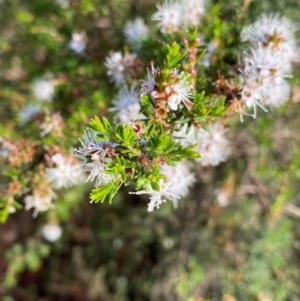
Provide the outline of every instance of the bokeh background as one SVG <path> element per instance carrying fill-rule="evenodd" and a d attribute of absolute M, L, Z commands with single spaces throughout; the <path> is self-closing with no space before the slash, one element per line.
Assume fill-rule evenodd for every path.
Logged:
<path fill-rule="evenodd" d="M 294 77 L 289 80 L 293 88 L 291 99 L 285 106 L 267 113 L 259 112 L 258 119 L 246 118 L 242 124 L 238 115 L 231 115 L 226 122 L 230 129 L 228 136 L 231 142 L 231 155 L 228 161 L 217 167 L 194 167 L 197 181 L 188 198 L 180 200 L 177 210 L 170 203 L 151 213 L 147 212 L 147 198 L 128 194 L 131 188 L 124 187 L 111 204 L 90 204 L 89 198 L 92 182 L 84 183 L 56 192 L 55 208 L 32 217 L 32 210 L 26 211 L 21 207 L 7 217 L 8 211 L 2 210 L 0 230 L 0 299 L 4 301 L 21 300 L 60 301 L 127 300 L 230 301 L 300 301 L 300 182 L 300 109 L 300 68 L 296 64 Z M 3 210 L 12 199 L 22 206 L 42 166 L 45 152 L 50 149 L 63 150 L 67 153 L 77 146 L 88 121 L 93 116 L 113 116 L 107 110 L 117 91 L 106 75 L 105 58 L 111 51 L 122 51 L 126 48 L 123 31 L 125 22 L 141 16 L 149 27 L 156 25 L 151 19 L 158 2 L 153 0 L 42 0 L 0 0 L 0 136 L 9 139 L 18 146 L 9 163 L 3 151 L 0 160 L 0 205 Z M 240 0 L 207 1 L 205 15 L 198 30 L 207 42 L 214 41 L 218 46 L 213 55 L 215 70 L 237 65 L 242 47 L 239 37 L 241 29 L 254 21 L 262 13 L 277 12 L 299 24 L 300 0 L 262 1 Z M 35 80 L 46 75 L 55 78 L 55 94 L 53 102 L 43 102 L 43 110 L 28 122 L 26 113 L 29 105 L 34 106 L 39 102 L 32 94 L 32 86 Z M 87 40 L 85 53 L 79 55 L 69 47 L 73 32 L 86 32 Z M 53 223 L 59 225 L 62 231 L 61 237 L 54 242 L 46 241 L 42 231 L 44 225 Z M 55 125 L 46 135 L 40 136 L 41 124 L 52 121 L 57 118 Z M 216 77 L 213 67 L 208 76 Z"/>

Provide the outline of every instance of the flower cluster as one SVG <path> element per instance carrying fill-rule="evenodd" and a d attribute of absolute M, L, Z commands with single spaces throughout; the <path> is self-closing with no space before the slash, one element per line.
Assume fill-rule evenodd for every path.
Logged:
<path fill-rule="evenodd" d="M 77 161 L 72 157 L 66 157 L 59 153 L 57 153 L 50 158 L 52 162 L 56 167 L 46 168 L 46 176 L 48 180 L 56 189 L 65 188 L 72 186 L 78 183 L 79 179 L 79 172 L 78 170 L 79 166 Z"/>
<path fill-rule="evenodd" d="M 87 180 L 95 181 L 95 187 L 91 194 L 92 200 L 103 201 L 109 194 L 109 201 L 122 184 L 129 185 L 133 183 L 137 191 L 131 193 L 141 195 L 146 194 L 150 195 L 150 201 L 148 205 L 148 212 L 152 211 L 166 201 L 172 201 L 175 207 L 179 198 L 187 196 L 189 189 L 195 181 L 195 175 L 191 173 L 186 160 L 188 158 L 194 158 L 203 165 L 217 165 L 228 157 L 228 141 L 225 137 L 226 131 L 221 123 L 211 124 L 204 129 L 191 124 L 201 111 L 203 93 L 197 96 L 193 87 L 190 82 L 190 74 L 179 70 L 175 65 L 183 57 L 179 47 L 176 43 L 168 47 L 168 58 L 170 62 L 168 66 L 156 67 L 151 62 L 151 70 L 148 69 L 148 78 L 141 81 L 140 93 L 135 93 L 135 86 L 128 87 L 127 83 L 123 83 L 116 98 L 112 102 L 113 106 L 108 110 L 115 113 L 114 121 L 119 125 L 114 129 L 106 119 L 94 118 L 91 122 L 91 129 L 85 131 L 81 148 L 75 150 L 75 154 L 81 161 L 81 171 L 89 173 Z M 175 125 L 180 120 L 179 135 Z M 179 137 L 182 133 L 181 139 L 176 138 L 175 132 Z M 110 63 L 108 69 L 112 71 Z M 186 136 L 182 131 L 186 130 Z"/>
<path fill-rule="evenodd" d="M 149 30 L 147 26 L 141 18 L 137 18 L 133 21 L 129 21 L 125 24 L 124 29 L 124 34 L 127 41 L 133 48 L 137 49 L 141 46 L 141 42 L 148 39 L 149 34 Z"/>
<path fill-rule="evenodd" d="M 47 182 L 45 182 L 36 189 L 33 191 L 32 195 L 30 195 L 26 196 L 24 200 L 25 204 L 25 210 L 30 210 L 32 207 L 34 210 L 33 216 L 36 217 L 39 211 L 40 212 L 46 211 L 54 207 L 52 200 L 57 196 L 49 186 Z"/>
<path fill-rule="evenodd" d="M 50 242 L 54 242 L 58 240 L 61 236 L 63 231 L 62 232 L 62 228 L 59 225 L 51 223 L 45 225 L 41 228 L 41 232 L 43 236 L 46 240 Z"/>
<path fill-rule="evenodd" d="M 124 47 L 124 51 L 115 51 L 106 56 L 104 63 L 109 80 L 118 90 L 106 112 L 113 113 L 112 124 L 104 117 L 100 118 L 96 116 L 91 120 L 89 128 L 84 131 L 80 147 L 75 150 L 75 158 L 67 155 L 58 147 L 43 147 L 39 170 L 31 189 L 32 194 L 25 197 L 26 209 L 34 208 L 35 214 L 53 207 L 54 189 L 67 188 L 79 182 L 86 173 L 86 181 L 93 181 L 95 186 L 91 193 L 91 201 L 111 200 L 121 185 L 132 185 L 138 195 L 148 194 L 150 198 L 147 211 L 152 211 L 166 201 L 171 201 L 177 207 L 177 200 L 188 195 L 188 189 L 195 183 L 195 175 L 190 171 L 189 160 L 204 166 L 215 166 L 223 162 L 228 158 L 230 151 L 229 141 L 226 137 L 228 131 L 224 126 L 221 118 L 226 110 L 226 106 L 240 113 L 241 119 L 245 114 L 256 118 L 258 106 L 265 111 L 270 107 L 278 107 L 288 99 L 291 90 L 286 78 L 291 76 L 293 62 L 297 60 L 299 54 L 295 38 L 295 25 L 278 15 L 262 16 L 258 21 L 244 29 L 241 34 L 241 40 L 251 45 L 244 54 L 240 69 L 229 73 L 233 75 L 229 82 L 215 67 L 216 57 L 211 58 L 211 53 L 221 44 L 217 41 L 206 41 L 196 29 L 205 11 L 205 0 L 166 0 L 157 6 L 157 10 L 152 17 L 160 31 L 149 28 L 141 18 L 126 22 L 123 31 L 128 47 Z M 66 126 L 62 112 L 58 111 L 54 98 L 66 93 L 73 95 L 85 95 L 84 89 L 56 87 L 60 83 L 70 83 L 71 75 L 46 73 L 41 77 L 35 79 L 31 85 L 34 102 L 25 104 L 18 114 L 21 126 L 32 120 L 44 141 L 51 140 L 50 134 L 60 139 L 64 136 Z M 1 156 L 12 166 L 18 166 L 33 161 L 37 152 L 36 145 L 15 142 L 0 138 Z M 80 55 L 83 61 L 93 50 L 93 46 L 87 51 L 87 35 L 92 29 L 86 28 L 81 31 L 73 33 L 71 41 L 67 38 L 65 45 L 66 54 L 71 50 Z M 66 9 L 69 5 L 76 6 L 75 2 L 64 0 L 53 0 Z M 157 44 L 155 38 L 163 36 L 164 42 L 153 51 Z M 213 73 L 219 77 L 215 82 L 206 76 Z M 178 43 L 173 41 L 178 35 L 182 40 Z M 81 73 L 90 72 L 82 68 Z M 95 45 L 91 39 L 90 47 Z M 50 110 L 53 103 L 55 110 Z M 16 189 L 16 194 L 22 189 Z"/>
<path fill-rule="evenodd" d="M 247 53 L 244 59 L 244 67 L 241 71 L 242 96 L 241 101 L 247 107 L 253 108 L 253 113 L 249 114 L 255 118 L 257 115 L 257 106 L 267 112 L 267 106 L 276 108 L 288 100 L 290 93 L 290 87 L 286 80 L 291 75 L 292 67 L 291 63 L 297 59 L 298 53 L 294 36 L 295 30 L 295 26 L 285 18 L 281 18 L 277 15 L 271 15 L 269 16 L 263 15 L 258 21 L 244 29 L 241 34 L 242 41 L 251 43 L 251 48 L 249 53 Z M 241 110 L 241 114 L 247 114 Z"/>
<path fill-rule="evenodd" d="M 102 142 L 96 142 L 97 132 L 88 129 L 84 132 L 83 141 L 81 140 L 82 147 L 75 150 L 75 156 L 81 161 L 80 166 L 81 171 L 90 173 L 89 174 L 86 181 L 95 181 L 95 186 L 107 183 L 116 177 L 116 175 L 108 174 L 106 172 L 107 170 L 106 163 L 111 162 L 115 156 L 114 145 L 108 141 Z"/>
<path fill-rule="evenodd" d="M 35 79 L 32 84 L 32 90 L 33 94 L 36 98 L 46 102 L 50 102 L 53 100 L 55 93 L 54 84 L 54 80 L 51 74 L 47 73 L 43 77 Z"/>
<path fill-rule="evenodd" d="M 229 141 L 225 135 L 227 131 L 221 123 L 217 123 L 215 124 L 209 124 L 207 128 L 208 129 L 198 128 L 194 126 L 187 131 L 186 126 L 182 127 L 177 133 L 176 131 L 174 135 L 182 145 L 186 146 L 191 145 L 196 145 L 194 149 L 201 154 L 201 157 L 195 160 L 203 166 L 216 166 L 225 161 L 228 157 L 230 152 L 229 149 Z"/>
<path fill-rule="evenodd" d="M 170 73 L 168 82 L 159 83 L 159 81 L 155 81 L 156 76 L 158 79 L 160 75 L 160 69 L 155 69 L 152 65 L 152 78 L 148 71 L 148 80 L 143 82 L 141 92 L 148 95 L 152 98 L 155 103 L 156 108 L 155 110 L 155 114 L 157 118 L 164 118 L 165 113 L 161 116 L 159 115 L 163 112 L 166 113 L 170 110 L 175 111 L 182 108 L 182 104 L 188 109 L 190 109 L 192 104 L 191 100 L 194 93 L 192 87 L 189 82 L 189 75 L 187 75 L 183 72 L 179 73 L 178 69 L 174 68 Z"/>
<path fill-rule="evenodd" d="M 180 31 L 182 27 L 186 28 L 193 27 L 198 25 L 203 14 L 205 10 L 204 5 L 204 1 L 200 0 L 182 0 L 180 1 L 166 0 L 162 5 L 158 4 L 157 7 L 158 11 L 153 15 L 152 19 L 158 22 L 158 25 L 162 32 L 167 33 L 172 33 Z"/>
<path fill-rule="evenodd" d="M 150 201 L 148 204 L 148 211 L 151 212 L 155 209 L 160 207 L 160 205 L 168 200 L 172 200 L 174 207 L 178 207 L 178 199 L 187 196 L 189 192 L 189 188 L 194 184 L 196 180 L 194 174 L 190 172 L 190 171 L 186 163 L 180 161 L 176 166 L 162 165 L 159 171 L 165 176 L 165 180 L 160 180 L 159 185 L 159 189 L 155 190 L 149 185 L 146 189 L 136 192 L 131 192 L 131 194 L 137 194 L 139 195 L 146 194 L 150 195 Z"/>
<path fill-rule="evenodd" d="M 114 113 L 114 121 L 117 125 L 112 127 L 106 118 L 100 119 L 96 117 L 91 120 L 91 129 L 87 129 L 81 142 L 82 147 L 74 151 L 81 162 L 81 170 L 88 174 L 87 180 L 95 181 L 95 187 L 91 194 L 91 199 L 95 201 L 103 201 L 108 198 L 109 202 L 122 184 L 135 186 L 136 192 L 131 192 L 139 195 L 146 194 L 150 195 L 150 201 L 148 205 L 148 211 L 152 211 L 166 201 L 171 201 L 177 207 L 177 200 L 186 196 L 195 179 L 186 163 L 188 158 L 195 159 L 203 165 L 217 165 L 226 160 L 228 156 L 229 143 L 225 136 L 226 131 L 221 123 L 214 124 L 214 117 L 219 116 L 221 111 L 214 111 L 213 106 L 208 112 L 204 105 L 206 101 L 204 90 L 200 93 L 195 90 L 195 79 L 189 70 L 194 70 L 201 57 L 199 53 L 199 37 L 195 36 L 189 42 L 186 38 L 185 48 L 194 46 L 193 53 L 183 51 L 177 43 L 165 46 L 164 57 L 159 58 L 160 65 L 156 66 L 151 61 L 151 68 L 147 70 L 147 79 L 140 81 L 140 92 L 136 93 L 137 77 L 141 75 L 141 68 L 144 62 L 137 55 L 129 53 L 126 49 L 124 56 L 119 52 L 114 52 L 106 58 L 107 73 L 111 81 L 120 89 L 108 111 Z M 177 16 L 185 27 L 194 26 L 203 12 L 203 2 L 187 1 L 188 6 L 195 6 L 193 18 L 187 18 L 187 11 L 182 15 L 183 3 L 179 2 L 165 2 L 156 16 L 168 9 L 173 25 L 162 23 L 162 32 L 175 31 Z M 130 45 L 136 43 L 135 49 L 139 48 L 139 42 L 146 37 L 144 24 L 140 19 L 126 24 L 124 32 Z M 190 53 L 185 62 L 191 66 L 185 65 L 184 72 L 182 62 L 187 53 Z"/>
<path fill-rule="evenodd" d="M 126 73 L 130 73 L 131 69 L 133 69 L 135 65 L 136 54 L 132 54 L 128 52 L 127 52 L 123 55 L 119 52 L 113 52 L 110 54 L 111 55 L 106 57 L 106 60 L 105 65 L 108 69 L 107 73 L 111 81 L 112 82 L 118 87 L 126 83 Z"/>
<path fill-rule="evenodd" d="M 81 32 L 79 33 L 73 33 L 72 35 L 72 39 L 69 44 L 70 49 L 71 49 L 78 54 L 80 54 L 84 52 L 86 48 L 87 37 L 85 32 Z"/>
<path fill-rule="evenodd" d="M 115 116 L 116 120 L 117 121 L 123 124 L 128 124 L 136 120 L 144 118 L 144 116 L 140 111 L 140 105 L 139 100 L 138 93 L 135 92 L 135 87 L 131 85 L 130 91 L 127 86 L 123 86 L 119 92 L 119 93 L 115 100 L 112 101 L 113 106 L 111 108 L 107 109 L 112 112 L 116 112 Z"/>

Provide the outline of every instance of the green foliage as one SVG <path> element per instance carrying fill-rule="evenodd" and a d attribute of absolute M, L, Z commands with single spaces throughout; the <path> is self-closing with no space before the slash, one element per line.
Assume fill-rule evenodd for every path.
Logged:
<path fill-rule="evenodd" d="M 186 52 L 180 53 L 181 49 L 179 45 L 175 42 L 173 42 L 172 45 L 165 44 L 167 45 L 163 46 L 165 47 L 165 52 L 166 52 L 165 56 L 165 60 L 163 61 L 164 67 L 167 70 L 169 70 L 175 67 L 177 67 L 178 63 L 185 57 L 187 53 Z"/>
<path fill-rule="evenodd" d="M 107 168 L 103 172 L 108 175 L 112 175 L 113 178 L 93 189 L 90 196 L 93 201 L 98 202 L 102 202 L 106 199 L 111 203 L 114 196 L 123 182 L 125 185 L 136 184 L 136 189 L 148 189 L 150 185 L 154 190 L 159 191 L 160 187 L 160 180 L 165 178 L 159 173 L 158 162 L 164 159 L 169 165 L 173 165 L 177 162 L 187 158 L 195 159 L 200 156 L 197 152 L 193 150 L 194 145 L 183 147 L 177 142 L 164 130 L 160 124 L 155 127 L 149 126 L 147 131 L 137 137 L 133 129 L 130 125 L 119 125 L 115 129 L 105 117 L 99 118 L 96 116 L 90 121 L 90 128 L 97 132 L 96 140 L 104 143 L 108 142 L 115 145 L 113 159 L 105 164 Z"/>
<path fill-rule="evenodd" d="M 285 270 L 288 263 L 289 253 L 292 243 L 292 239 L 290 235 L 291 226 L 288 221 L 283 221 L 277 225 L 273 225 L 264 232 L 262 237 L 254 242 L 252 244 L 247 251 L 248 258 L 238 271 L 241 275 L 241 280 L 235 282 L 232 278 L 228 281 L 231 282 L 229 291 L 234 292 L 234 296 L 235 296 L 244 300 L 250 300 L 253 298 L 257 298 L 261 295 L 264 295 L 267 299 L 285 300 L 289 294 L 285 277 Z"/>
<path fill-rule="evenodd" d="M 5 258 L 9 264 L 9 266 L 3 283 L 4 287 L 9 288 L 16 286 L 18 280 L 17 277 L 20 273 L 27 270 L 32 271 L 37 271 L 41 265 L 43 259 L 49 255 L 50 249 L 49 245 L 33 240 L 28 240 L 25 245 L 15 244 L 12 248 L 7 250 L 5 254 Z"/>
<path fill-rule="evenodd" d="M 105 184 L 101 184 L 100 186 L 93 189 L 90 195 L 92 201 L 96 202 L 103 202 L 107 199 L 110 204 L 112 203 L 112 200 L 114 196 L 117 192 L 119 188 L 120 183 L 120 179 L 115 179 Z"/>
<path fill-rule="evenodd" d="M 21 300 L 135 300 L 222 301 L 231 300 L 252 301 L 257 300 L 298 301 L 300 296 L 298 263 L 300 235 L 299 210 L 300 147 L 299 134 L 299 65 L 292 80 L 294 101 L 266 114 L 259 112 L 256 120 L 248 118 L 241 124 L 237 113 L 228 108 L 232 100 L 216 92 L 216 81 L 221 73 L 227 83 L 238 83 L 239 56 L 247 45 L 239 42 L 241 29 L 254 21 L 263 12 L 277 12 L 298 22 L 299 1 L 291 0 L 270 1 L 214 0 L 206 2 L 206 11 L 197 28 L 183 29 L 178 33 L 163 34 L 151 18 L 159 1 L 72 0 L 67 10 L 51 0 L 0 1 L 0 121 L 0 137 L 13 147 L 0 153 L 0 223 L 0 253 L 5 255 L 0 260 L 0 297 L 2 301 Z M 220 119 L 230 126 L 231 156 L 227 163 L 215 168 L 194 166 L 196 182 L 188 197 L 179 201 L 175 211 L 170 200 L 153 214 L 146 213 L 147 199 L 137 191 L 159 191 L 166 178 L 160 171 L 161 166 L 199 158 L 194 145 L 182 147 L 176 134 L 185 125 L 187 131 L 193 126 L 209 130 L 208 124 Z M 87 181 L 71 188 L 55 189 L 54 208 L 39 212 L 36 218 L 24 209 L 26 197 L 38 192 L 48 192 L 45 169 L 54 167 L 51 157 L 58 153 L 71 157 L 70 148 L 82 147 L 78 141 L 86 127 L 96 132 L 95 143 L 103 147 L 100 162 L 105 168 L 103 175 L 108 181 L 95 187 Z M 135 54 L 134 68 L 126 66 L 128 86 L 135 85 L 144 118 L 126 125 L 116 124 L 109 109 L 118 90 L 107 78 L 106 57 L 112 51 Z M 141 16 L 150 27 L 149 38 L 138 47 L 124 43 L 124 23 Z M 177 110 L 171 110 L 166 102 L 167 90 L 183 79 L 191 86 L 190 104 L 181 102 Z M 51 102 L 42 101 L 32 94 L 32 83 L 46 74 L 52 75 L 56 94 Z M 64 235 L 53 244 L 46 244 L 40 230 L 42 226 L 53 222 L 60 224 Z M 82 31 L 87 35 L 86 51 L 79 55 L 69 48 L 73 33 Z M 147 69 L 158 93 L 155 97 L 143 91 L 141 78 L 148 82 Z M 39 106 L 38 112 L 23 122 L 21 116 L 28 105 Z M 94 163 L 90 155 L 80 165 Z M 54 127 L 42 137 L 41 131 L 50 127 Z M 202 64 L 208 55 L 209 65 Z M 59 114 L 61 121 L 55 119 L 53 114 Z M 215 47 L 210 54 L 209 44 Z"/>

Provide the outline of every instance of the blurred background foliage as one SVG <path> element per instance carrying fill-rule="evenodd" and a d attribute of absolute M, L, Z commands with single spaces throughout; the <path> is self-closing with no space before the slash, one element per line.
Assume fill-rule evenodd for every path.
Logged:
<path fill-rule="evenodd" d="M 186 200 L 181 200 L 177 210 L 169 204 L 152 213 L 146 212 L 146 198 L 128 194 L 128 188 L 124 188 L 115 198 L 112 204 L 89 204 L 90 183 L 85 183 L 59 192 L 53 209 L 33 218 L 32 213 L 22 209 L 10 215 L 4 224 L 0 225 L 0 296 L 3 301 L 20 300 L 63 301 L 117 300 L 256 301 L 300 301 L 300 219 L 300 196 L 299 192 L 300 162 L 299 116 L 300 86 L 299 66 L 296 66 L 295 77 L 290 80 L 294 87 L 291 101 L 278 110 L 260 114 L 256 120 L 248 118 L 241 124 L 237 115 L 229 118 L 232 155 L 226 163 L 216 168 L 197 166 L 195 171 L 198 181 Z M 20 142 L 20 152 L 35 147 L 41 150 L 40 158 L 44 147 L 58 147 L 68 153 L 70 148 L 76 146 L 90 118 L 95 115 L 107 115 L 107 108 L 117 91 L 106 77 L 105 58 L 110 51 L 125 50 L 123 29 L 125 22 L 141 15 L 149 25 L 157 3 L 153 0 L 73 0 L 67 9 L 51 0 L 0 0 L 0 136 Z M 199 29 L 205 41 L 216 41 L 218 45 L 208 75 L 217 79 L 217 69 L 228 72 L 228 64 L 234 67 L 243 48 L 238 38 L 242 27 L 254 21 L 260 13 L 279 12 L 297 23 L 300 6 L 299 0 L 262 1 L 240 0 L 207 1 L 206 14 Z M 23 125 L 20 121 L 20 113 L 26 104 L 38 102 L 31 93 L 31 82 L 47 73 L 55 75 L 56 81 L 54 102 L 44 103 L 47 112 L 59 112 L 63 119 L 62 129 L 58 136 L 52 133 L 41 137 L 39 129 L 34 122 Z M 38 166 L 39 160 L 27 164 L 19 163 L 8 169 L 1 157 L 1 202 L 6 205 L 7 189 L 17 181 L 22 188 L 12 195 L 15 202 L 21 204 L 33 177 L 33 165 Z M 79 56 L 68 47 L 73 32 L 86 31 L 88 39 L 86 53 Z M 54 220 L 62 226 L 62 237 L 54 243 L 47 242 L 40 232 L 44 224 Z M 152 58 L 151 52 L 144 55 L 149 62 Z"/>

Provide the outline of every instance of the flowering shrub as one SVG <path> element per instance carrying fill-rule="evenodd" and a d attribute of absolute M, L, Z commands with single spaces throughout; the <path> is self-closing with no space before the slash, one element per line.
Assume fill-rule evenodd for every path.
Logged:
<path fill-rule="evenodd" d="M 138 50 L 143 52 L 143 43 L 152 43 L 146 35 L 146 26 L 140 19 L 125 25 L 125 36 L 131 45 L 134 36 L 139 46 L 134 54 L 115 52 L 106 58 L 107 74 L 117 87 L 122 86 L 117 99 L 113 101 L 114 106 L 109 109 L 117 114 L 114 120 L 117 125 L 113 127 L 103 116 L 102 120 L 96 117 L 90 123 L 90 130 L 85 134 L 81 149 L 74 152 L 81 161 L 82 170 L 90 173 L 88 179 L 97 181 L 90 197 L 94 202 L 103 201 L 107 198 L 110 202 L 122 184 L 135 186 L 136 190 L 143 189 L 135 194 L 150 194 L 149 212 L 158 207 L 167 200 L 174 200 L 186 195 L 186 192 L 177 194 L 171 193 L 176 188 L 169 177 L 163 172 L 165 164 L 170 167 L 190 159 L 195 159 L 204 166 L 211 165 L 215 166 L 227 159 L 229 152 L 229 142 L 225 136 L 225 131 L 221 118 L 227 114 L 226 109 L 239 112 L 242 122 L 244 114 L 257 118 L 257 106 L 267 112 L 266 106 L 277 107 L 285 102 L 290 96 L 290 87 L 286 80 L 291 74 L 292 62 L 296 60 L 297 47 L 294 39 L 295 26 L 287 20 L 276 15 L 264 16 L 254 24 L 243 29 L 241 36 L 243 41 L 250 42 L 249 51 L 245 53 L 241 69 L 236 68 L 229 82 L 219 73 L 219 80 L 207 79 L 215 88 L 208 92 L 205 86 L 199 85 L 203 78 L 203 69 L 200 63 L 205 52 L 201 46 L 197 30 L 188 32 L 187 29 L 195 25 L 204 11 L 203 3 L 191 1 L 187 5 L 193 7 L 195 15 L 191 19 L 185 9 L 185 2 L 166 2 L 162 5 L 158 5 L 158 10 L 151 19 L 158 21 L 158 27 L 163 34 L 178 34 L 183 37 L 183 43 L 162 44 L 155 61 L 151 61 L 151 69 L 147 68 L 147 79 L 138 80 L 143 58 L 138 56 Z M 140 92 L 134 91 L 140 82 Z M 248 113 L 248 108 L 253 109 L 253 114 Z M 134 23 L 136 28 L 133 34 L 133 29 Z M 127 85 L 131 85 L 130 92 Z M 214 123 L 219 118 L 218 124 Z"/>
<path fill-rule="evenodd" d="M 81 147 L 76 149 L 74 158 L 51 145 L 44 147 L 44 162 L 39 170 L 39 179 L 32 183 L 32 194 L 24 197 L 26 211 L 33 207 L 35 214 L 53 207 L 54 189 L 60 189 L 74 185 L 83 179 L 83 173 L 87 176 L 86 180 L 95 181 L 95 186 L 90 196 L 92 201 L 98 202 L 107 199 L 111 202 L 114 196 L 122 185 L 130 185 L 137 191 L 132 193 L 150 195 L 149 211 L 160 206 L 163 201 L 179 199 L 187 194 L 186 189 L 176 194 L 174 184 L 180 179 L 171 179 L 163 171 L 171 168 L 178 169 L 177 164 L 188 164 L 187 160 L 194 159 L 204 166 L 215 166 L 226 160 L 230 152 L 230 143 L 226 136 L 228 130 L 224 126 L 224 117 L 233 112 L 239 113 L 242 121 L 244 115 L 256 118 L 258 107 L 267 112 L 267 107 L 277 107 L 286 101 L 290 94 L 290 87 L 286 79 L 291 76 L 293 62 L 297 60 L 299 52 L 295 40 L 296 25 L 277 14 L 261 16 L 254 24 L 244 27 L 241 33 L 241 41 L 248 43 L 241 52 L 242 60 L 239 66 L 226 66 L 230 71 L 230 78 L 221 73 L 229 74 L 226 69 L 206 77 L 205 73 L 209 71 L 214 50 L 205 57 L 208 46 L 201 35 L 201 19 L 205 12 L 205 6 L 202 1 L 168 1 L 157 5 L 157 10 L 152 17 L 155 22 L 150 35 L 150 29 L 140 17 L 124 24 L 124 35 L 129 47 L 123 53 L 119 51 L 108 54 L 104 62 L 109 79 L 119 91 L 108 111 L 114 112 L 113 125 L 104 117 L 94 117 L 85 131 Z M 44 108 L 43 103 L 51 103 L 55 96 L 55 86 L 68 81 L 65 77 L 48 72 L 41 77 L 34 79 L 31 86 L 33 95 L 37 101 L 24 106 L 20 114 L 20 120 L 24 126 L 31 120 L 36 120 L 42 137 L 49 134 L 63 137 L 64 119 L 58 111 L 50 111 Z M 67 46 L 78 55 L 88 55 L 87 50 L 88 36 L 84 30 L 72 33 L 72 38 Z M 1 143 L 3 151 L 9 162 L 17 148 L 17 144 L 2 137 Z M 12 197 L 4 203 L 3 210 L 7 212 L 16 205 Z M 71 4 L 66 1 L 56 2 L 65 9 Z M 38 149 L 31 149 L 32 157 L 29 162 L 39 153 Z M 192 171 L 185 178 L 194 179 Z M 185 185 L 192 186 L 193 179 Z M 18 189 L 17 194 L 24 194 Z M 186 167 L 186 173 L 191 167 Z"/>
<path fill-rule="evenodd" d="M 271 145 L 272 134 L 263 134 L 267 126 L 274 123 L 274 133 L 288 122 L 282 116 L 295 84 L 294 67 L 299 62 L 298 25 L 280 13 L 267 13 L 267 8 L 258 15 L 250 2 L 242 1 L 232 7 L 224 1 L 175 0 L 156 3 L 149 1 L 143 5 L 132 1 L 62 0 L 33 1 L 22 5 L 17 0 L 10 3 L 0 2 L 0 16 L 14 10 L 12 22 L 6 18 L 0 28 L 1 79 L 5 85 L 1 91 L 0 160 L 2 167 L 0 203 L 0 218 L 2 223 L 27 212 L 35 218 L 32 227 L 33 239 L 23 244 L 17 243 L 7 251 L 6 261 L 10 263 L 4 281 L 6 288 L 16 286 L 18 274 L 31 270 L 37 272 L 50 254 L 48 243 L 58 244 L 67 235 L 72 236 L 72 251 L 80 271 L 80 254 L 75 249 L 74 245 L 92 241 L 98 234 L 85 235 L 85 222 L 93 224 L 91 209 L 97 207 L 92 203 L 102 202 L 103 212 L 116 211 L 111 214 L 103 215 L 95 228 L 105 229 L 100 234 L 106 239 L 106 227 L 115 223 L 120 211 L 133 218 L 118 222 L 118 229 L 123 229 L 128 222 L 135 230 L 144 222 L 148 229 L 145 242 L 151 235 L 153 221 L 145 211 L 154 212 L 153 218 L 171 224 L 175 232 L 183 226 L 185 219 L 173 221 L 172 214 L 180 214 L 180 208 L 192 208 L 183 216 L 187 219 L 200 211 L 199 223 L 182 234 L 182 242 L 188 231 L 192 242 L 200 227 L 210 229 L 201 233 L 201 243 L 220 228 L 231 228 L 216 243 L 226 241 L 226 252 L 239 253 L 229 247 L 237 230 L 242 238 L 253 225 L 251 217 L 244 212 L 253 211 L 249 204 L 239 206 L 240 214 L 249 218 L 249 224 L 239 229 L 243 219 L 230 223 L 220 217 L 218 209 L 229 206 L 231 198 L 260 193 L 259 203 L 272 222 L 283 208 L 282 198 L 291 198 L 287 189 L 281 188 L 268 199 L 275 199 L 273 208 L 265 199 L 267 193 L 256 183 L 239 190 L 235 187 L 244 180 L 241 170 L 253 170 L 253 157 L 267 165 L 268 154 L 256 154 L 251 147 L 255 144 L 259 150 L 268 148 L 277 162 L 276 150 L 281 150 L 281 143 Z M 290 226 L 283 223 L 282 231 L 265 228 L 257 243 L 249 248 L 249 254 L 258 261 L 272 263 L 272 259 L 255 257 L 263 249 L 265 240 L 282 252 L 291 245 Z M 197 256 L 193 254 L 187 264 L 190 274 L 175 288 L 179 300 L 188 300 L 204 277 L 197 263 Z M 247 286 L 254 280 L 231 273 L 228 282 L 222 283 L 222 300 L 233 300 L 225 291 L 236 291 L 243 301 L 243 285 Z M 126 247 L 118 237 L 118 231 L 109 237 L 113 250 L 121 257 Z M 160 241 L 162 248 L 168 250 L 180 246 L 175 235 L 169 239 L 166 234 Z M 283 162 L 291 174 L 298 175 L 298 160 L 296 156 Z M 263 289 L 251 286 L 248 294 L 264 300 Z M 153 287 L 153 300 L 163 299 L 169 293 Z M 240 267 L 243 274 L 249 268 L 255 274 L 255 259 Z M 276 178 L 282 172 L 283 166 L 277 169 L 270 162 L 269 171 Z M 277 231 L 287 240 L 277 245 L 273 236 Z M 241 287 L 231 288 L 231 280 L 241 278 Z M 123 288 L 124 277 L 110 281 Z M 213 199 L 209 205 L 198 205 L 197 201 Z M 84 220 L 77 221 L 76 217 L 83 207 Z M 269 279 L 276 272 L 266 266 Z M 279 269 L 286 263 L 278 254 Z M 218 174 L 219 178 L 210 179 L 209 171 Z M 289 181 L 286 177 L 278 187 L 285 187 Z M 166 271 L 165 278 L 174 279 L 171 271 Z M 222 257 L 222 250 L 217 255 L 211 252 L 210 261 L 215 256 Z M 295 213 L 295 208 L 291 206 L 284 210 Z M 180 200 L 190 196 L 190 190 L 193 196 L 189 201 Z M 144 210 L 136 213 L 135 206 L 140 206 Z M 271 280 L 274 296 L 277 286 Z M 210 253 L 206 246 L 200 254 Z M 168 224 L 161 231 L 168 232 Z M 213 197 L 207 198 L 207 190 Z M 108 209 L 105 202 L 113 206 Z M 248 141 L 242 148 L 242 141 Z M 143 216 L 137 222 L 136 216 Z M 271 180 L 276 187 L 278 182 Z M 138 13 L 128 16 L 133 11 Z"/>

